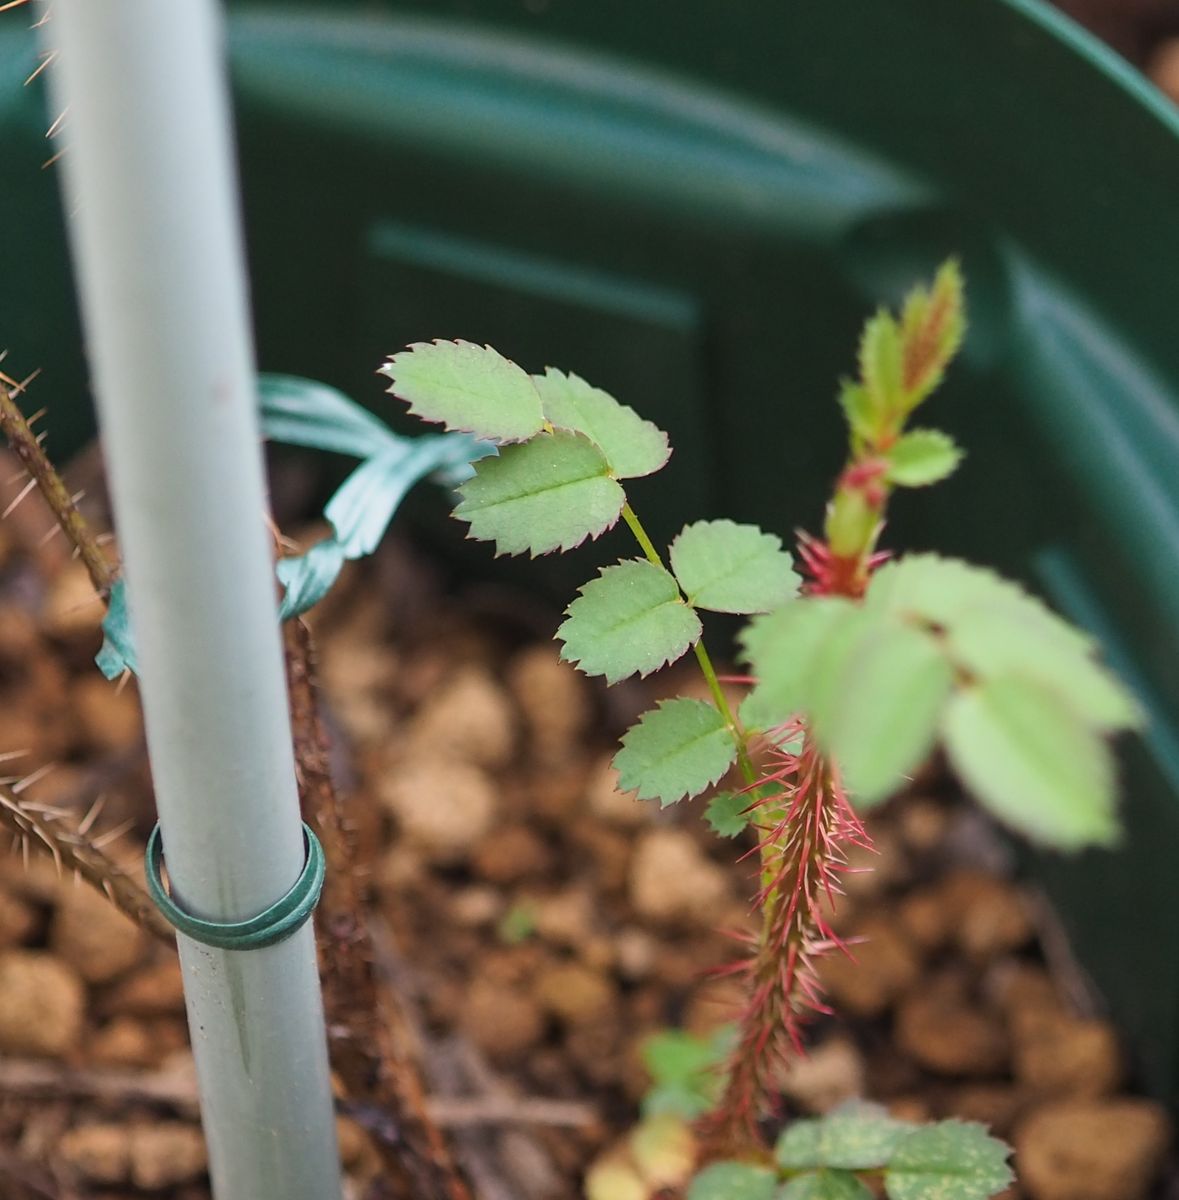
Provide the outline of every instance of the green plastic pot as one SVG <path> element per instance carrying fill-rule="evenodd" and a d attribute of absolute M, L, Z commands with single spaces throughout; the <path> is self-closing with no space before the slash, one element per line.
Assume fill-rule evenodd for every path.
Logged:
<path fill-rule="evenodd" d="M 1179 514 L 1179 228 L 1179 121 L 1168 103 L 1127 66 L 1062 17 L 1029 0 L 839 0 L 789 5 L 756 0 L 690 5 L 663 0 L 440 0 L 231 6 L 230 27 L 258 338 L 264 368 L 320 377 L 383 409 L 375 366 L 406 342 L 441 336 L 489 342 L 534 370 L 550 363 L 584 374 L 670 429 L 677 450 L 670 476 L 637 500 L 664 535 L 686 518 L 723 514 L 780 529 L 815 526 L 842 447 L 833 381 L 849 369 L 864 309 L 892 299 L 948 253 L 961 255 L 968 279 L 972 333 L 935 416 L 970 450 L 962 471 L 934 494 L 899 498 L 889 544 L 964 554 L 1022 576 L 1099 636 L 1152 715 L 1149 733 L 1124 748 L 1126 842 L 1122 852 L 1036 859 L 1035 869 L 1057 900 L 1079 953 L 1134 1042 L 1147 1086 L 1175 1100 L 1179 1084 Z M 6 280 L 0 311 L 11 371 L 44 365 L 37 401 L 51 404 L 56 452 L 76 446 L 89 429 L 83 368 L 46 145 L 40 95 L 19 83 L 35 64 L 33 47 L 11 15 L 0 29 L 0 126 L 6 153 L 0 224 Z M 567 586 L 562 566 L 531 565 L 531 580 Z"/>

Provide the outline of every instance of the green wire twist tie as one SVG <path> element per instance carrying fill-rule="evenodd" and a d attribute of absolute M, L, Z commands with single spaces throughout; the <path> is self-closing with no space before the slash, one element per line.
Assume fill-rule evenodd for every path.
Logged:
<path fill-rule="evenodd" d="M 214 948 L 244 951 L 274 945 L 288 938 L 303 925 L 318 903 L 325 876 L 325 857 L 320 843 L 307 823 L 302 824 L 307 855 L 303 870 L 293 886 L 284 896 L 255 917 L 236 922 L 217 922 L 194 917 L 178 907 L 163 885 L 161 871 L 164 855 L 158 822 L 148 840 L 145 856 L 146 878 L 149 892 L 165 919 L 178 931 L 193 940 Z"/>

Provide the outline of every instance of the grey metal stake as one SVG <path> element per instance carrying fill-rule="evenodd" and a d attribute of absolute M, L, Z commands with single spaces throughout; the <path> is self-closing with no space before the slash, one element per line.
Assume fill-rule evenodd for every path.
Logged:
<path fill-rule="evenodd" d="M 62 128 L 66 204 L 137 644 L 151 761 L 172 894 L 187 911 L 211 920 L 242 920 L 263 911 L 292 887 L 304 863 L 269 538 L 264 523 L 264 486 L 219 10 L 214 0 L 57 0 L 45 7 L 44 42 L 56 52 L 52 92 Z M 332 1200 L 341 1190 L 313 931 L 307 923 L 292 938 L 263 949 L 221 950 L 178 937 L 215 1194 L 222 1200 Z"/>

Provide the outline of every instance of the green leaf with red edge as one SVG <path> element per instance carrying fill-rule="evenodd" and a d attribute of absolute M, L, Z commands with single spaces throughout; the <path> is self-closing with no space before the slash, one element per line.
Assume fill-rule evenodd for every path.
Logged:
<path fill-rule="evenodd" d="M 541 399 L 531 375 L 490 347 L 458 340 L 417 343 L 390 358 L 379 370 L 391 380 L 389 391 L 409 404 L 409 411 L 424 420 L 442 424 L 448 429 L 468 432 L 499 443 L 523 442 L 545 427 Z"/>
<path fill-rule="evenodd" d="M 609 685 L 636 673 L 644 676 L 681 657 L 702 634 L 701 623 L 694 610 L 683 602 L 676 581 L 668 571 L 645 560 L 632 560 L 602 569 L 598 577 L 580 588 L 580 595 L 567 609 L 568 616 L 556 634 L 564 644 L 560 655 L 588 675 L 603 675 Z"/>
<path fill-rule="evenodd" d="M 533 380 L 541 399 L 545 417 L 554 427 L 583 433 L 599 448 L 616 478 L 632 478 L 652 474 L 664 466 L 671 454 L 667 435 L 651 422 L 643 419 L 633 409 L 623 405 L 603 390 L 592 386 L 575 374 L 566 374 L 549 366 L 543 376 L 534 376 Z"/>
<path fill-rule="evenodd" d="M 685 527 L 671 544 L 669 555 L 672 569 L 690 603 L 697 608 L 742 615 L 769 612 L 797 594 L 800 580 L 793 568 L 793 560 L 778 537 L 764 532 L 755 526 L 726 520 L 698 521 Z"/>
<path fill-rule="evenodd" d="M 687 797 L 698 795 L 720 779 L 736 759 L 736 749 L 729 730 L 717 709 L 707 702 L 689 698 L 660 701 L 656 709 L 648 710 L 624 736 L 612 763 L 619 774 L 619 790 L 635 791 L 640 799 L 658 799 L 664 807 Z"/>
<path fill-rule="evenodd" d="M 932 393 L 942 381 L 946 369 L 961 346 L 966 327 L 963 278 L 957 262 L 949 259 L 939 270 L 931 288 L 916 288 L 906 298 L 900 325 L 900 339 L 902 347 L 903 413 L 910 412 Z"/>
<path fill-rule="evenodd" d="M 474 476 L 458 488 L 461 500 L 453 515 L 470 523 L 470 536 L 478 540 L 495 541 L 497 554 L 516 554 L 528 551 L 533 557 L 555 550 L 566 550 L 600 534 L 617 522 L 626 499 L 622 487 L 610 476 L 609 467 L 599 451 L 585 435 L 563 431 L 539 434 L 523 444 L 504 447 L 499 455 L 476 462 Z"/>
<path fill-rule="evenodd" d="M 1010 1150 L 1005 1144 L 990 1136 L 981 1124 L 949 1120 L 915 1128 L 898 1144 L 889 1161 L 884 1178 L 886 1193 L 890 1200 L 989 1200 L 1006 1189 L 1016 1179 L 1007 1162 Z"/>
<path fill-rule="evenodd" d="M 861 379 L 867 401 L 861 401 L 865 417 L 870 420 L 872 433 L 879 431 L 882 419 L 900 408 L 903 396 L 903 349 L 900 328 L 895 318 L 887 310 L 881 309 L 866 322 L 861 338 L 859 356 Z"/>
<path fill-rule="evenodd" d="M 949 759 L 965 786 L 1000 820 L 1029 837 L 1065 849 L 1077 849 L 1090 845 L 1112 845 L 1117 839 L 1113 763 L 1108 747 L 1054 692 L 1033 680 L 1003 675 L 963 689 L 948 705 L 943 722 L 943 735 Z"/>
<path fill-rule="evenodd" d="M 896 486 L 921 487 L 934 484 L 950 476 L 962 459 L 962 452 L 948 435 L 940 431 L 929 429 L 917 429 L 904 434 L 887 452 L 888 469 L 887 479 Z"/>

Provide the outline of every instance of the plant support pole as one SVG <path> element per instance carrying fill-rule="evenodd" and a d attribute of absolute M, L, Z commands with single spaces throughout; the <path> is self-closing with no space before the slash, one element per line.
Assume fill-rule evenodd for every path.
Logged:
<path fill-rule="evenodd" d="M 66 204 L 137 647 L 151 763 L 173 900 L 195 917 L 217 922 L 251 919 L 283 897 L 303 872 L 305 857 L 284 682 L 270 541 L 264 523 L 265 495 L 219 10 L 215 0 L 57 0 L 45 6 L 44 39 L 57 54 L 53 74 L 54 117 L 61 118 Z M 214 1191 L 220 1200 L 330 1200 L 341 1192 L 314 938 L 309 921 L 287 939 L 264 948 L 216 949 L 182 935 L 178 939 Z"/>

